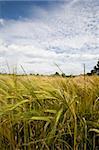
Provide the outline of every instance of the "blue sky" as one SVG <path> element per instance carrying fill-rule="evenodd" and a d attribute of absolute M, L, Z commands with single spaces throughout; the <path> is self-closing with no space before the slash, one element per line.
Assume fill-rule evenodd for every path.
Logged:
<path fill-rule="evenodd" d="M 7 64 L 9 64 L 10 72 L 12 72 L 17 65 L 17 72 L 22 73 L 21 65 L 23 66 L 27 73 L 33 73 L 50 74 L 59 71 L 55 64 L 55 63 L 67 74 L 78 74 L 83 73 L 83 64 L 86 63 L 86 71 L 90 71 L 93 67 L 97 61 L 99 57 L 99 2 L 96 0 L 67 0 L 63 1 L 59 0 L 53 1 L 35 1 L 0 1 L 0 65 L 0 72 L 8 72 Z"/>
<path fill-rule="evenodd" d="M 44 9 L 50 9 L 50 5 L 51 6 L 55 4 L 55 1 L 50 1 L 52 2 L 48 1 L 37 1 L 39 0 L 35 1 L 27 1 L 29 0 L 22 1 L 18 0 L 20 1 L 1 1 L 0 3 L 1 7 L 1 11 L 0 16 L 1 17 L 5 19 L 19 19 L 20 16 L 24 18 L 26 18 L 30 17 L 30 15 L 29 10 L 33 9 L 34 6 L 36 6 L 40 7 Z"/>

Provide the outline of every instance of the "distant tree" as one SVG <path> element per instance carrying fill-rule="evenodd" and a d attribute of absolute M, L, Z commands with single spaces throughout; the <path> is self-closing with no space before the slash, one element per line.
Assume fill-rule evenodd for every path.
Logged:
<path fill-rule="evenodd" d="M 37 76 L 39 76 L 38 72 L 36 75 Z"/>
<path fill-rule="evenodd" d="M 87 75 L 90 76 L 92 75 L 91 71 L 90 74 L 88 71 Z"/>
<path fill-rule="evenodd" d="M 97 66 L 98 68 L 99 66 L 99 61 L 98 59 Z"/>
<path fill-rule="evenodd" d="M 98 60 L 96 67 L 95 65 L 92 71 L 91 69 L 91 74 L 95 74 L 99 75 L 99 61 Z"/>
<path fill-rule="evenodd" d="M 62 73 L 62 77 L 66 77 L 65 73 Z"/>
<path fill-rule="evenodd" d="M 94 74 L 94 70 L 91 70 L 91 74 Z"/>
<path fill-rule="evenodd" d="M 31 72 L 30 75 L 33 75 Z"/>
<path fill-rule="evenodd" d="M 60 75 L 57 71 L 54 75 L 56 76 L 60 76 Z"/>

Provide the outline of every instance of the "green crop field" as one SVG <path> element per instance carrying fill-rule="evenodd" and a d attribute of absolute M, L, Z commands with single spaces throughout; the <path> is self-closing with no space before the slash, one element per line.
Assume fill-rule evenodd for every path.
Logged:
<path fill-rule="evenodd" d="M 94 150 L 99 149 L 99 76 L 93 76 L 87 77 L 80 76 L 72 78 L 52 77 L 42 76 L 44 77 L 36 76 L 28 76 L 6 75 L 0 75 L 0 150 L 61 150 Z"/>

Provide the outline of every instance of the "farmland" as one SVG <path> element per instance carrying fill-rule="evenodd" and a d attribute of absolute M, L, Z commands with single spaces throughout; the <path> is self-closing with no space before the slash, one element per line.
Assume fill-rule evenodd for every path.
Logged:
<path fill-rule="evenodd" d="M 91 150 L 98 149 L 99 143 L 99 76 L 86 76 L 85 78 L 82 76 L 67 78 L 60 77 L 36 76 L 28 76 L 6 75 L 0 75 L 0 149 L 3 150 L 55 150 Z"/>

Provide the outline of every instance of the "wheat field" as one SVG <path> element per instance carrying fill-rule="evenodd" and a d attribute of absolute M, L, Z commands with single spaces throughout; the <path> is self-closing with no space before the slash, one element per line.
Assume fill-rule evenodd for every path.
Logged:
<path fill-rule="evenodd" d="M 99 76 L 89 76 L 91 77 L 86 76 L 85 78 L 82 76 L 67 78 L 58 77 L 38 76 L 31 76 L 25 75 L 27 76 L 9 75 L 0 75 L 0 150 L 94 150 L 99 149 Z"/>

